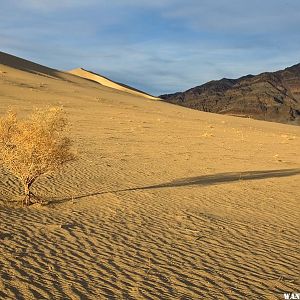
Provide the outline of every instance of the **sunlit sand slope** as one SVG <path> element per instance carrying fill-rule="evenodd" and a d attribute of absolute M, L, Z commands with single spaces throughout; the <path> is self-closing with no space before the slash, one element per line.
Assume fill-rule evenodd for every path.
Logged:
<path fill-rule="evenodd" d="M 145 98 L 150 99 L 155 99 L 159 99 L 150 95 L 128 86 L 127 86 L 123 84 L 117 83 L 105 77 L 82 68 L 78 68 L 76 69 L 70 70 L 69 73 L 100 83 L 102 85 L 113 88 L 114 89 L 119 90 Z"/>
<path fill-rule="evenodd" d="M 71 133 L 74 137 L 80 159 L 54 178 L 40 178 L 33 191 L 51 204 L 42 207 L 14 208 L 12 201 L 18 199 L 21 188 L 13 176 L 1 168 L 0 177 L 0 299 L 211 299 L 282 299 L 285 291 L 299 291 L 299 255 L 300 143 L 299 127 L 205 113 L 135 96 L 68 74 L 39 67 L 23 61 L 25 67 L 10 63 L 5 57 L 0 55 L 0 112 L 2 113 L 10 106 L 20 109 L 22 113 L 34 106 L 63 104 L 72 122 Z"/>

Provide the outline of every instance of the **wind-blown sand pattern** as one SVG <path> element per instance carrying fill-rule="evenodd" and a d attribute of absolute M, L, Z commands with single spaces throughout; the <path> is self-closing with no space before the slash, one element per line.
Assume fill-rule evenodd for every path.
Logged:
<path fill-rule="evenodd" d="M 244 299 L 283 299 L 283 292 L 299 290 L 300 283 L 299 272 L 300 255 L 299 251 L 300 147 L 299 127 L 205 113 L 139 97 L 120 91 L 116 92 L 109 88 L 76 76 L 35 65 L 0 54 L 0 108 L 2 113 L 10 105 L 26 111 L 34 106 L 63 104 L 73 125 L 71 131 L 75 138 L 80 159 L 55 177 L 42 179 L 34 186 L 34 192 L 48 201 L 49 205 L 26 208 L 11 207 L 12 201 L 17 199 L 21 189 L 15 179 L 5 171 L 1 170 L 0 192 L 2 203 L 0 207 L 0 299 Z"/>

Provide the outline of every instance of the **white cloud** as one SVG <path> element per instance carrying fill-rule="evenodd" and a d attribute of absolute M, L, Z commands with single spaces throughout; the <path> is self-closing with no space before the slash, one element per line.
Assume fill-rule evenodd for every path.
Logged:
<path fill-rule="evenodd" d="M 103 74 L 115 80 L 126 83 L 154 94 L 158 94 L 184 90 L 210 80 L 225 77 L 238 77 L 246 74 L 279 69 L 297 63 L 299 59 L 300 35 L 298 29 L 300 25 L 300 2 L 296 0 L 268 0 L 264 1 L 232 0 L 152 0 L 84 0 L 12 0 L 8 1 L 0 0 L 0 16 L 1 20 L 0 37 L 2 50 L 57 69 L 69 69 L 77 67 L 84 67 Z"/>
<path fill-rule="evenodd" d="M 263 1 L 259 0 L 220 0 L 216 1 L 206 0 L 186 0 L 184 3 L 172 6 L 169 10 L 164 12 L 164 17 L 174 19 L 180 20 L 191 26 L 195 29 L 207 31 L 216 31 L 216 30 L 237 32 L 252 33 L 258 33 L 280 31 L 287 29 L 300 24 L 300 2 L 297 0 L 267 0 Z"/>
<path fill-rule="evenodd" d="M 20 7 L 20 6 L 24 8 L 38 10 L 45 11 L 70 8 L 78 8 L 91 5 L 94 5 L 98 2 L 95 0 L 18 0 L 20 1 L 15 1 L 15 5 Z"/>
<path fill-rule="evenodd" d="M 17 0 L 12 0 L 17 8 L 18 7 L 43 11 L 51 11 L 65 9 L 74 9 L 76 8 L 93 6 L 95 7 L 110 8 L 112 7 L 118 9 L 118 7 L 126 8 L 130 8 L 134 7 L 139 8 L 160 8 L 168 6 L 178 2 L 180 0 L 151 0 L 153 1 L 145 0 L 115 0 L 111 1 L 107 0 Z"/>

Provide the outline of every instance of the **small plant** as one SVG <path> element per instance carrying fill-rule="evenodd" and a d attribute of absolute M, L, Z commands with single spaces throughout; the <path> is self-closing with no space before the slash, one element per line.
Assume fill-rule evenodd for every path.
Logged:
<path fill-rule="evenodd" d="M 51 108 L 34 110 L 28 118 L 22 120 L 18 118 L 16 113 L 12 111 L 8 111 L 0 120 L 0 160 L 5 167 L 14 175 L 18 178 L 24 189 L 25 196 L 21 204 L 27 206 L 33 203 L 33 199 L 39 200 L 31 190 L 32 185 L 40 176 L 52 173 L 60 169 L 66 164 L 75 160 L 75 155 L 72 151 L 72 142 L 70 138 L 65 135 L 68 122 L 66 115 L 61 107 L 53 107 Z"/>

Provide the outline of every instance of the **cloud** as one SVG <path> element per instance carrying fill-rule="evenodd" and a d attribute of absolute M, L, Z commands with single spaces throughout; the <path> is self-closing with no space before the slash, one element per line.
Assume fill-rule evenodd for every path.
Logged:
<path fill-rule="evenodd" d="M 286 30 L 287 28 L 297 30 L 297 28 L 291 28 L 297 24 L 300 25 L 300 2 L 295 0 L 268 0 L 264 1 L 258 0 L 220 0 L 216 1 L 206 0 L 186 0 L 183 5 L 174 6 L 168 11 L 163 14 L 167 18 L 178 19 L 199 30 L 212 31 L 220 30 L 221 32 L 232 31 L 232 30 L 247 33 L 256 33 L 280 31 Z"/>
<path fill-rule="evenodd" d="M 246 0 L 149 0 L 88 0 L 84 1 L 74 0 L 19 0 L 1 1 L 0 16 L 1 20 L 0 37 L 2 50 L 58 69 L 69 69 L 77 67 L 84 67 L 151 93 L 160 94 L 183 90 L 210 80 L 225 77 L 238 77 L 246 74 L 279 69 L 299 62 L 300 44 L 300 2 L 296 0 L 268 0 L 260 2 L 256 0 L 250 2 Z"/>
<path fill-rule="evenodd" d="M 79 8 L 96 4 L 98 2 L 94 0 L 83 0 L 85 1 L 79 0 L 21 0 L 15 1 L 17 0 L 11 0 L 13 1 L 15 6 L 18 7 L 29 10 L 44 11 L 51 11 L 60 9 Z"/>
<path fill-rule="evenodd" d="M 113 1 L 101 0 L 43 0 L 10 0 L 14 3 L 15 7 L 19 7 L 24 8 L 31 10 L 32 9 L 44 12 L 49 11 L 62 10 L 75 9 L 87 7 L 99 7 L 107 9 L 107 8 L 112 7 L 118 9 L 119 7 L 128 8 L 160 8 L 172 5 L 173 2 L 178 2 L 178 0 L 154 0 L 150 1 L 146 0 L 115 0 Z"/>

